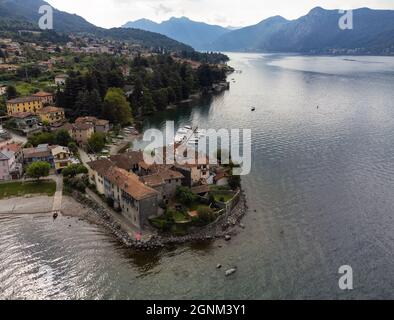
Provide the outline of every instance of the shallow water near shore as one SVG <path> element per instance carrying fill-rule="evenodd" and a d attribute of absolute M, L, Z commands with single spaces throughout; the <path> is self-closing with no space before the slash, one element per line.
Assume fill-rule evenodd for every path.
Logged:
<path fill-rule="evenodd" d="M 243 72 L 230 75 L 231 90 L 207 100 L 193 108 L 182 108 L 159 114 L 145 122 L 145 128 L 163 128 L 166 119 L 175 121 L 178 126 L 197 125 L 203 128 L 252 128 L 252 173 L 242 179 L 250 209 L 243 222 L 247 227 L 229 242 L 220 241 L 197 245 L 189 245 L 148 253 L 136 253 L 123 247 L 104 228 L 73 218 L 61 217 L 55 221 L 48 215 L 21 216 L 0 215 L 0 298 L 67 299 L 99 298 L 110 299 L 179 299 L 186 298 L 209 299 L 253 299 L 326 298 L 330 299 L 373 298 L 394 298 L 394 148 L 394 57 L 310 57 L 252 54 L 231 54 L 230 65 Z M 338 286 L 338 268 L 343 265 L 352 265 L 354 272 L 354 291 L 342 292 Z M 237 266 L 237 273 L 226 279 L 224 270 Z M 218 262 L 224 266 L 222 270 L 215 269 Z M 251 106 L 257 107 L 255 112 L 250 111 Z"/>

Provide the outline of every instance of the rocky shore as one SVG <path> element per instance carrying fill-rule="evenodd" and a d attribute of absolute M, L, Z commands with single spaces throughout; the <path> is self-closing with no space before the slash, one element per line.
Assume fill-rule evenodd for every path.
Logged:
<path fill-rule="evenodd" d="M 108 229 L 126 246 L 137 250 L 146 251 L 158 249 L 173 245 L 178 245 L 190 243 L 195 243 L 220 239 L 230 240 L 236 233 L 236 228 L 245 228 L 241 222 L 248 209 L 245 196 L 242 192 L 238 203 L 230 213 L 222 215 L 214 222 L 207 226 L 193 230 L 188 235 L 182 236 L 175 236 L 153 235 L 146 241 L 141 241 L 133 240 L 112 217 L 110 212 L 104 207 L 95 201 L 77 192 L 73 192 L 73 199 L 78 201 L 83 207 L 88 209 L 83 217 L 84 218 L 94 223 L 100 224 Z"/>

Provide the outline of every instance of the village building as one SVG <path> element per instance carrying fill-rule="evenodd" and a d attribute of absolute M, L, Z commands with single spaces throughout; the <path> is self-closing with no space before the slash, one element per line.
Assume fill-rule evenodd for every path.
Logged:
<path fill-rule="evenodd" d="M 112 162 L 106 159 L 101 159 L 103 160 L 92 161 L 87 164 L 89 180 L 90 184 L 95 185 L 96 189 L 99 194 L 103 195 L 105 194 L 104 183 L 104 177 L 107 171 L 113 166 Z"/>
<path fill-rule="evenodd" d="M 0 64 L 0 71 L 3 72 L 15 72 L 17 71 L 19 67 L 17 65 L 9 64 Z"/>
<path fill-rule="evenodd" d="M 21 144 L 10 142 L 11 143 L 6 143 L 2 145 L 0 145 L 0 152 L 13 152 L 15 157 L 15 161 L 22 164 L 23 162 L 23 149 Z"/>
<path fill-rule="evenodd" d="M 56 147 L 54 146 L 50 146 L 47 144 L 41 144 L 43 145 L 39 145 L 35 148 L 29 148 L 23 149 L 23 155 L 24 163 L 25 165 L 29 165 L 35 162 L 40 161 L 49 163 L 53 168 L 54 166 L 54 159 L 52 153 L 52 149 Z"/>
<path fill-rule="evenodd" d="M 175 169 L 183 174 L 184 178 L 183 183 L 184 186 L 191 187 L 198 185 L 205 184 L 213 184 L 213 179 L 211 179 L 211 176 L 209 160 L 207 156 L 199 154 L 194 151 L 188 153 L 194 155 L 189 158 L 185 150 L 184 154 L 180 154 L 180 149 L 177 149 L 175 159 Z"/>
<path fill-rule="evenodd" d="M 43 108 L 43 104 L 40 98 L 32 96 L 27 97 L 19 98 L 18 98 L 6 101 L 7 108 L 7 112 L 9 116 L 12 116 L 17 113 L 23 113 L 30 112 L 35 114 L 38 111 Z"/>
<path fill-rule="evenodd" d="M 57 146 L 51 150 L 52 156 L 54 162 L 55 170 L 60 173 L 63 169 L 68 167 L 72 163 L 71 158 L 70 159 L 71 154 L 70 150 L 66 147 L 61 146 Z"/>
<path fill-rule="evenodd" d="M 94 125 L 94 130 L 95 132 L 104 133 L 108 133 L 110 129 L 110 124 L 108 120 L 98 119 L 95 117 L 88 116 L 86 117 L 80 117 L 75 120 L 75 123 L 82 124 Z"/>
<path fill-rule="evenodd" d="M 123 154 L 115 155 L 111 156 L 110 159 L 111 162 L 118 167 L 127 171 L 134 173 L 138 175 L 143 175 L 147 173 L 148 172 L 144 170 L 144 162 L 143 153 L 140 151 L 130 151 Z"/>
<path fill-rule="evenodd" d="M 7 86 L 5 85 L 0 85 L 0 96 L 5 95 L 7 90 Z"/>
<path fill-rule="evenodd" d="M 53 104 L 54 102 L 54 95 L 51 93 L 46 92 L 42 91 L 40 91 L 36 93 L 31 96 L 36 97 L 40 99 L 44 105 Z"/>
<path fill-rule="evenodd" d="M 72 139 L 76 141 L 78 145 L 82 146 L 86 146 L 88 143 L 88 141 L 94 133 L 94 125 L 90 124 L 80 123 L 76 123 L 72 124 L 66 124 L 64 127 L 69 133 L 72 138 Z"/>
<path fill-rule="evenodd" d="M 38 114 L 42 123 L 46 122 L 53 126 L 55 125 L 64 123 L 66 119 L 65 117 L 65 113 L 64 109 L 51 106 L 48 106 L 38 111 Z"/>
<path fill-rule="evenodd" d="M 37 132 L 41 130 L 39 126 L 38 125 L 39 121 L 37 116 L 31 112 L 20 112 L 12 114 L 11 119 L 14 123 L 15 130 L 19 131 L 24 134 L 27 135 Z"/>
<path fill-rule="evenodd" d="M 159 200 L 166 202 L 170 200 L 175 197 L 177 188 L 182 186 L 182 182 L 184 177 L 181 173 L 173 170 L 168 169 L 160 170 L 160 168 L 157 172 L 151 175 L 143 176 L 140 178 L 143 183 L 148 186 L 154 189 L 158 192 L 159 196 Z"/>
<path fill-rule="evenodd" d="M 0 151 L 0 181 L 6 181 L 18 179 L 22 176 L 22 165 L 16 161 L 15 154 L 14 152 L 10 151 Z"/>
<path fill-rule="evenodd" d="M 55 76 L 55 85 L 57 86 L 61 86 L 65 85 L 68 78 L 68 75 L 60 74 L 62 75 L 59 75 Z"/>
<path fill-rule="evenodd" d="M 104 182 L 105 196 L 114 202 L 114 207 L 120 209 L 125 217 L 137 228 L 142 229 L 148 224 L 148 219 L 158 215 L 158 195 L 157 191 L 142 183 L 136 175 L 116 167 L 112 167 L 104 176 Z"/>

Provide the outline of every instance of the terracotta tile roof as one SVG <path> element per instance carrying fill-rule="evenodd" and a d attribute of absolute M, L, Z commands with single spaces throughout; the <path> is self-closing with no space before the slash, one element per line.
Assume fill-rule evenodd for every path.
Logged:
<path fill-rule="evenodd" d="M 23 97 L 10 100 L 7 101 L 7 103 L 13 104 L 29 102 L 36 101 L 40 101 L 42 100 L 38 97 L 30 96 L 28 97 Z"/>
<path fill-rule="evenodd" d="M 42 91 L 40 91 L 32 95 L 35 97 L 46 97 L 53 96 L 53 94 L 51 93 L 46 92 Z"/>
<path fill-rule="evenodd" d="M 145 176 L 141 177 L 141 181 L 145 184 L 153 188 L 161 186 L 165 184 L 165 182 L 160 176 L 155 174 L 156 175 Z"/>
<path fill-rule="evenodd" d="M 149 187 L 142 183 L 136 175 L 120 168 L 112 167 L 109 171 L 108 169 L 105 176 L 107 180 L 116 185 L 121 189 L 127 193 L 132 197 L 137 200 L 142 200 L 157 196 L 159 194 L 155 190 Z"/>
<path fill-rule="evenodd" d="M 39 114 L 51 113 L 60 112 L 64 112 L 64 109 L 63 108 L 59 108 L 54 106 L 48 106 L 43 108 L 38 111 Z"/>
<path fill-rule="evenodd" d="M 74 123 L 76 124 L 72 124 L 72 129 L 77 130 L 83 131 L 91 129 L 95 128 L 94 127 L 92 124 L 84 123 Z"/>
<path fill-rule="evenodd" d="M 140 164 L 138 163 L 143 162 L 143 153 L 140 151 L 131 151 L 133 152 L 128 152 L 124 154 L 111 156 L 110 159 L 117 166 L 127 171 L 131 170 L 134 166 Z"/>
<path fill-rule="evenodd" d="M 113 167 L 113 163 L 110 161 L 106 159 L 101 159 L 103 160 L 98 160 L 90 162 L 87 163 L 88 166 L 93 170 L 97 172 L 102 176 L 106 176 L 105 175 L 110 168 Z"/>
<path fill-rule="evenodd" d="M 156 172 L 155 174 L 141 177 L 141 181 L 142 181 L 147 185 L 151 187 L 157 187 L 163 185 L 168 181 L 176 179 L 182 179 L 185 177 L 179 172 L 167 169 Z"/>
<path fill-rule="evenodd" d="M 95 123 L 98 119 L 95 117 L 87 116 L 85 117 L 80 117 L 75 120 L 75 123 Z"/>
<path fill-rule="evenodd" d="M 36 148 L 29 148 L 27 149 L 23 149 L 24 158 L 26 159 L 35 158 L 39 158 L 50 157 L 51 155 L 51 151 L 50 149 L 46 150 L 39 150 Z"/>
<path fill-rule="evenodd" d="M 10 151 L 16 153 L 22 150 L 22 146 L 18 144 L 14 143 L 10 144 L 8 144 L 1 147 L 0 146 L 0 151 Z"/>

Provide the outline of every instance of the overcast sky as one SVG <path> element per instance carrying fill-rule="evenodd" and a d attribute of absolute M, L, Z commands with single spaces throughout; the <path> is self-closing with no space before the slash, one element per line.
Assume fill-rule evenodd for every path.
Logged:
<path fill-rule="evenodd" d="M 394 9 L 394 0 L 93 0 L 46 0 L 55 8 L 80 15 L 90 22 L 102 27 L 118 27 L 131 20 L 145 18 L 160 22 L 173 16 L 177 17 L 185 16 L 193 20 L 226 26 L 244 26 L 254 24 L 268 17 L 275 15 L 281 15 L 289 19 L 295 19 L 305 14 L 312 8 L 318 6 L 329 9 L 344 9 L 364 7 L 379 9 Z"/>

